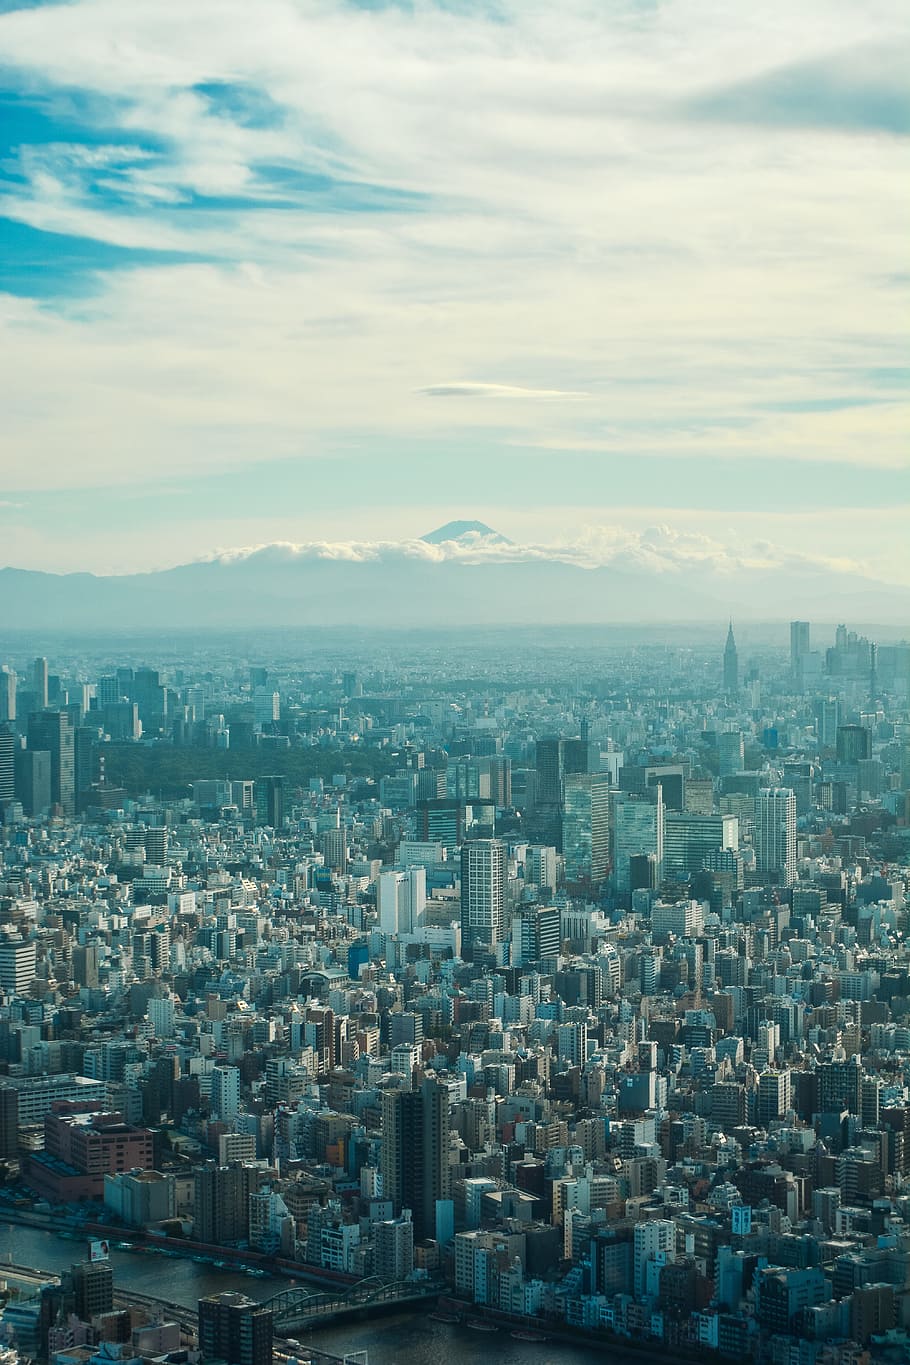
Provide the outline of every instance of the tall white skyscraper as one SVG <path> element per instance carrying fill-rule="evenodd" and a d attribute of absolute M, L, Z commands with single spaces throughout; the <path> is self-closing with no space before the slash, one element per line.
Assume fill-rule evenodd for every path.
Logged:
<path fill-rule="evenodd" d="M 756 803 L 755 838 L 756 870 L 760 873 L 765 874 L 781 884 L 788 886 L 794 884 L 797 875 L 796 828 L 797 813 L 795 792 L 788 788 L 761 789 Z"/>
<path fill-rule="evenodd" d="M 506 937 L 505 897 L 506 889 L 506 865 L 504 844 L 498 839 L 473 839 L 465 842 L 462 848 L 461 897 L 462 950 L 465 957 L 470 957 L 476 944 L 496 945 Z"/>
<path fill-rule="evenodd" d="M 382 872 L 378 880 L 378 904 L 380 931 L 387 936 L 413 933 L 422 920 L 426 903 L 426 867 L 414 866 L 402 871 L 394 870 Z"/>

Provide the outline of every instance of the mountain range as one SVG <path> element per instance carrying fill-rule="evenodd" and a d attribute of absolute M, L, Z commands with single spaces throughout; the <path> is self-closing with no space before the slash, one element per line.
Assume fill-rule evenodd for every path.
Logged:
<path fill-rule="evenodd" d="M 604 551 L 589 546 L 518 545 L 479 521 L 452 522 L 413 541 L 277 544 L 232 551 L 165 570 L 121 575 L 57 574 L 7 567 L 0 570 L 0 627 L 14 629 L 89 630 L 346 626 L 385 628 L 610 624 L 719 621 L 727 617 L 768 622 L 793 618 L 910 625 L 910 590 L 792 555 L 782 558 L 687 551 L 667 533 L 648 533 Z"/>

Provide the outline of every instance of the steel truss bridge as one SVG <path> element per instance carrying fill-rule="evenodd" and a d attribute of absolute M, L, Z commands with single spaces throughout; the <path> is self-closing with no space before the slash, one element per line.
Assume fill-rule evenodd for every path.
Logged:
<path fill-rule="evenodd" d="M 440 1292 L 439 1286 L 428 1282 L 401 1281 L 386 1283 L 375 1277 L 369 1277 L 358 1282 L 345 1291 L 339 1289 L 319 1290 L 297 1287 L 284 1290 L 262 1302 L 262 1306 L 272 1309 L 275 1335 L 286 1339 L 319 1324 L 340 1316 L 375 1307 L 391 1306 L 436 1298 Z"/>

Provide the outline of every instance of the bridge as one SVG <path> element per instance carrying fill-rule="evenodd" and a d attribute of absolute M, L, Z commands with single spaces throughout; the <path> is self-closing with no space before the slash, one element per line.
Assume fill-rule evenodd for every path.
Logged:
<path fill-rule="evenodd" d="M 345 1291 L 334 1289 L 321 1291 L 300 1287 L 284 1290 L 263 1301 L 263 1306 L 272 1309 L 275 1335 L 287 1339 L 295 1336 L 300 1332 L 340 1317 L 373 1308 L 389 1308 L 437 1298 L 441 1291 L 438 1285 L 425 1281 L 400 1281 L 387 1283 L 374 1276 L 363 1279 Z"/>

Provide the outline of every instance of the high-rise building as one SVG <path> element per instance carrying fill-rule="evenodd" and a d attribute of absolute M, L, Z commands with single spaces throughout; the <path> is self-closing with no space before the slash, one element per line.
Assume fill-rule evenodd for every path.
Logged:
<path fill-rule="evenodd" d="M 664 817 L 664 874 L 668 876 L 684 878 L 700 870 L 707 855 L 719 849 L 739 850 L 739 821 L 736 815 L 699 815 L 686 812 L 666 811 Z"/>
<path fill-rule="evenodd" d="M 198 1241 L 210 1244 L 221 1244 L 246 1240 L 248 1235 L 249 1217 L 249 1195 L 259 1187 L 261 1174 L 259 1168 L 246 1164 L 239 1163 L 221 1166 L 212 1161 L 196 1168 L 195 1174 L 194 1237 Z"/>
<path fill-rule="evenodd" d="M 14 754 L 15 797 L 21 802 L 26 815 L 36 817 L 46 816 L 51 804 L 51 755 L 47 750 L 15 749 Z"/>
<path fill-rule="evenodd" d="M 818 698 L 815 704 L 814 711 L 815 717 L 816 735 L 820 747 L 830 749 L 835 747 L 840 716 L 840 704 L 838 698 L 834 697 Z"/>
<path fill-rule="evenodd" d="M 382 872 L 378 879 L 378 900 L 379 926 L 382 933 L 387 935 L 412 934 L 422 920 L 426 903 L 426 867 L 416 866 L 403 871 L 392 870 Z"/>
<path fill-rule="evenodd" d="M 665 830 L 662 788 L 660 784 L 639 794 L 618 792 L 612 794 L 613 814 L 613 874 L 617 892 L 626 896 L 631 890 L 630 860 L 637 855 L 652 855 L 655 860 L 655 872 L 657 883 L 662 878 Z"/>
<path fill-rule="evenodd" d="M 839 763 L 848 764 L 855 764 L 871 757 L 871 731 L 864 725 L 838 725 L 836 733 L 836 755 Z"/>
<path fill-rule="evenodd" d="M 266 826 L 278 830 L 284 827 L 284 779 L 282 775 L 267 775 L 256 779 L 254 785 L 254 804 L 256 824 Z"/>
<path fill-rule="evenodd" d="M 788 788 L 760 789 L 756 803 L 755 838 L 756 871 L 790 887 L 797 879 L 797 855 L 796 832 L 797 813 L 795 792 Z"/>
<path fill-rule="evenodd" d="M 5 665 L 0 670 L 0 723 L 16 720 L 16 694 L 17 674 Z"/>
<path fill-rule="evenodd" d="M 405 1209 L 411 1209 L 415 1240 L 419 1241 L 436 1236 L 436 1202 L 450 1198 L 449 1133 L 449 1093 L 447 1087 L 432 1079 L 426 1079 L 418 1090 L 388 1090 L 382 1093 L 382 1129 L 381 1164 L 384 1197 L 391 1201 L 396 1217 Z"/>
<path fill-rule="evenodd" d="M 49 697 L 49 679 L 47 658 L 39 657 L 34 660 L 32 668 L 32 690 L 36 699 L 36 705 L 38 709 L 44 709 L 48 707 Z"/>
<path fill-rule="evenodd" d="M 11 730 L 4 725 L 0 725 L 0 811 L 5 802 L 13 801 L 15 792 L 15 753 L 17 745 Z"/>
<path fill-rule="evenodd" d="M 4 933 L 0 939 L 0 988 L 12 994 L 25 994 L 35 977 L 36 961 L 36 943 L 34 939 L 24 939 L 13 933 Z"/>
<path fill-rule="evenodd" d="M 46 709 L 30 714 L 28 725 L 28 749 L 49 751 L 51 763 L 51 803 L 60 807 L 65 815 L 71 818 L 75 813 L 75 778 L 73 729 L 68 715 L 64 712 Z"/>
<path fill-rule="evenodd" d="M 199 1349 L 203 1361 L 223 1361 L 230 1365 L 271 1365 L 273 1357 L 273 1315 L 271 1309 L 237 1292 L 227 1291 L 198 1300 Z"/>
<path fill-rule="evenodd" d="M 790 625 L 790 665 L 794 677 L 800 676 L 802 659 L 810 653 L 810 623 L 805 621 L 792 621 Z"/>
<path fill-rule="evenodd" d="M 745 767 L 744 754 L 744 741 L 742 733 L 738 731 L 724 731 L 719 734 L 717 738 L 719 773 L 721 777 L 743 772 Z"/>
<path fill-rule="evenodd" d="M 0 1158 L 7 1159 L 16 1157 L 18 1153 L 19 1105 L 19 1091 L 12 1087 L 0 1084 Z"/>
<path fill-rule="evenodd" d="M 212 1070 L 211 1085 L 211 1111 L 223 1120 L 231 1120 L 238 1115 L 240 1104 L 240 1070 L 235 1066 L 217 1066 Z"/>
<path fill-rule="evenodd" d="M 607 778 L 584 772 L 567 772 L 564 779 L 563 848 L 566 881 L 570 883 L 588 882 L 593 885 L 606 879 L 609 867 L 609 835 L 610 787 Z"/>
<path fill-rule="evenodd" d="M 75 1264 L 72 1269 L 76 1316 L 84 1322 L 90 1322 L 94 1317 L 113 1311 L 113 1267 L 108 1259 Z"/>
<path fill-rule="evenodd" d="M 461 873 L 461 908 L 462 954 L 470 959 L 477 944 L 493 947 L 504 940 L 505 934 L 506 861 L 504 844 L 498 839 L 470 839 L 462 846 Z"/>
<path fill-rule="evenodd" d="M 723 658 L 723 691 L 729 696 L 736 694 L 739 689 L 739 675 L 738 654 L 731 620 L 728 629 Z"/>
<path fill-rule="evenodd" d="M 791 1107 L 791 1074 L 790 1070 L 774 1071 L 769 1070 L 762 1073 L 759 1077 L 757 1117 L 760 1125 L 766 1127 L 771 1121 L 783 1118 Z"/>
<path fill-rule="evenodd" d="M 556 737 L 537 739 L 536 746 L 537 795 L 537 803 L 541 805 L 560 805 L 563 797 L 564 759 L 564 741 Z"/>

